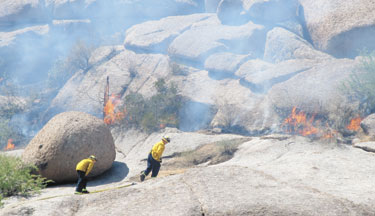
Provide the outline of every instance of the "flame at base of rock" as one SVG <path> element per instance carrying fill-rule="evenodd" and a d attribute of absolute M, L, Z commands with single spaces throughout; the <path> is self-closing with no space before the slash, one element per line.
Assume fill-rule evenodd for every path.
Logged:
<path fill-rule="evenodd" d="M 13 139 L 8 139 L 7 146 L 3 149 L 6 150 L 13 150 L 15 148 L 15 144 L 11 143 L 13 142 Z"/>

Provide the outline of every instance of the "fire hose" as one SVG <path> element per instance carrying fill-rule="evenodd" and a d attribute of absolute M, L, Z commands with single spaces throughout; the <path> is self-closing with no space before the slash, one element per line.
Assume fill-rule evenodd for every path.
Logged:
<path fill-rule="evenodd" d="M 59 197 L 72 196 L 72 194 L 64 194 L 60 195 L 52 196 L 40 198 L 39 199 L 26 201 L 20 202 L 6 206 L 3 207 L 6 207 L 13 208 L 22 204 L 34 202 L 47 200 Z M 100 190 L 91 191 L 89 194 L 98 193 L 107 191 L 112 190 L 129 187 L 134 185 L 137 183 L 133 182 L 128 184 L 127 184 L 116 187 L 102 189 Z"/>

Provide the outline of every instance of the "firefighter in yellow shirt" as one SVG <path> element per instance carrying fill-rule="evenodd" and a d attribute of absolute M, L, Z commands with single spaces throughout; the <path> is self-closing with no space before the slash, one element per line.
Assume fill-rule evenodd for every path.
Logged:
<path fill-rule="evenodd" d="M 78 180 L 75 192 L 75 194 L 89 193 L 89 191 L 87 191 L 86 186 L 87 181 L 86 177 L 91 171 L 97 159 L 94 155 L 92 155 L 88 158 L 84 159 L 79 162 L 76 167 L 76 169 L 78 176 Z"/>
<path fill-rule="evenodd" d="M 163 136 L 163 138 L 153 146 L 151 151 L 148 156 L 147 162 L 147 166 L 146 170 L 141 172 L 140 176 L 140 180 L 143 181 L 150 172 L 152 171 L 152 173 L 151 177 L 155 177 L 157 176 L 161 166 L 162 159 L 162 155 L 165 148 L 165 144 L 169 143 L 170 142 L 170 138 L 167 136 Z"/>

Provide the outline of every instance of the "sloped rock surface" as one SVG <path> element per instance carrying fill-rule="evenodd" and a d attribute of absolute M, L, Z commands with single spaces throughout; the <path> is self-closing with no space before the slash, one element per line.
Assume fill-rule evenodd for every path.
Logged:
<path fill-rule="evenodd" d="M 159 133 L 154 133 L 150 135 L 133 131 L 128 131 L 124 133 L 114 133 L 117 139 L 115 139 L 117 150 L 122 152 L 122 159 L 130 168 L 128 177 L 131 177 L 138 174 L 146 168 L 147 162 L 145 160 L 153 145 L 160 140 L 163 135 L 167 135 L 171 137 L 171 142 L 166 145 L 163 155 L 164 159 L 162 160 L 167 160 L 175 153 L 194 150 L 196 148 L 205 144 L 235 139 L 243 138 L 243 136 L 231 134 L 222 134 L 216 135 L 207 133 L 185 132 L 172 128 L 167 128 Z"/>
<path fill-rule="evenodd" d="M 318 61 L 310 60 L 298 60 L 294 59 L 281 62 L 277 64 L 271 64 L 260 61 L 255 61 L 251 60 L 243 64 L 236 73 L 237 75 L 241 77 L 240 82 L 243 86 L 249 88 L 252 92 L 260 94 L 267 94 L 270 89 L 277 84 L 280 84 L 292 78 L 298 74 L 308 70 L 319 64 Z"/>
<path fill-rule="evenodd" d="M 318 111 L 322 113 L 326 112 L 335 114 L 339 104 L 345 103 L 345 99 L 342 97 L 343 93 L 339 88 L 357 66 L 358 62 L 348 59 L 336 60 L 321 62 L 313 66 L 312 68 L 302 72 L 283 82 L 273 86 L 270 90 L 267 97 L 269 97 L 273 104 L 281 109 L 291 110 L 294 106 L 298 107 L 307 112 L 313 113 Z"/>
<path fill-rule="evenodd" d="M 373 191 L 368 189 L 372 183 L 371 177 L 363 179 L 359 185 L 357 176 L 372 176 L 373 168 L 370 164 L 374 157 L 373 153 L 365 152 L 359 149 L 355 149 L 350 146 L 346 146 L 333 144 L 310 142 L 307 139 L 298 137 L 291 139 L 285 139 L 281 141 L 277 141 L 277 136 L 272 136 L 252 140 L 242 145 L 236 155 L 233 159 L 225 163 L 225 165 L 236 165 L 245 166 L 260 172 L 286 186 L 292 186 L 295 190 L 310 191 L 326 200 L 319 207 L 314 210 L 304 212 L 309 212 L 313 215 L 323 214 L 328 215 L 373 214 L 374 209 L 370 208 L 374 200 L 372 196 Z M 319 202 L 314 201 L 307 205 L 307 209 L 310 205 L 315 205 Z M 345 206 L 345 210 L 342 208 L 333 207 L 335 205 L 341 205 Z M 368 164 L 369 166 L 363 166 L 360 164 Z M 332 208 L 327 206 L 333 204 Z"/>
<path fill-rule="evenodd" d="M 282 22 L 288 20 L 292 20 L 298 16 L 298 8 L 299 4 L 298 0 L 257 0 L 253 1 L 246 1 L 249 2 L 245 7 L 247 12 L 252 19 L 261 20 L 268 22 L 277 23 Z"/>
<path fill-rule="evenodd" d="M 250 22 L 244 25 L 238 26 L 210 25 L 198 26 L 190 29 L 181 34 L 173 41 L 169 47 L 168 52 L 171 58 L 199 65 L 203 63 L 209 55 L 219 52 L 231 52 L 239 54 L 253 54 L 256 56 L 263 55 L 263 48 L 265 41 L 266 28 L 262 26 L 254 24 Z"/>
<path fill-rule="evenodd" d="M 262 60 L 263 59 L 250 59 L 242 64 L 235 74 L 236 75 L 242 78 L 243 77 L 244 77 L 248 74 L 256 73 L 258 71 L 263 71 L 273 66 L 273 64 Z"/>
<path fill-rule="evenodd" d="M 135 214 L 140 215 L 148 215 L 151 211 L 156 215 L 290 215 L 371 215 L 375 213 L 372 183 L 374 179 L 373 153 L 366 152 L 349 146 L 316 142 L 300 137 L 292 137 L 274 134 L 269 136 L 255 137 L 250 141 L 243 143 L 232 159 L 221 164 L 205 167 L 197 167 L 180 174 L 152 179 L 133 186 L 120 188 L 125 182 L 109 186 L 101 192 L 83 196 L 69 195 L 69 191 L 54 190 L 57 194 L 32 198 L 23 202 L 6 205 L 0 211 L 1 215 L 17 215 L 27 211 L 37 215 L 65 215 L 69 214 L 86 215 L 98 214 L 103 215 Z M 186 139 L 185 137 L 173 144 L 182 147 Z"/>
<path fill-rule="evenodd" d="M 51 31 L 53 34 L 57 34 L 68 35 L 73 38 L 77 37 L 77 38 L 81 37 L 80 35 L 84 34 L 90 31 L 93 27 L 92 21 L 88 19 L 78 19 L 74 20 L 52 20 Z"/>
<path fill-rule="evenodd" d="M 242 85 L 237 79 L 215 79 L 215 75 L 210 75 L 209 71 L 197 71 L 185 77 L 179 77 L 178 79 L 174 79 L 181 87 L 181 93 L 192 100 L 198 102 L 215 106 L 219 110 L 215 113 L 214 111 L 215 116 L 219 115 L 220 116 L 222 112 L 226 115 L 231 113 L 230 117 L 220 120 L 216 120 L 214 116 L 210 125 L 219 125 L 226 124 L 222 120 L 230 120 L 233 124 L 244 125 L 253 125 L 254 119 L 250 121 L 251 117 L 243 118 L 250 113 L 248 112 L 256 113 L 260 110 L 256 107 L 263 98 L 256 95 L 247 88 Z M 228 109 L 228 104 L 231 105 L 233 109 Z M 208 113 L 203 116 L 209 116 Z"/>
<path fill-rule="evenodd" d="M 17 40 L 21 41 L 23 36 L 24 38 L 29 37 L 37 37 L 41 38 L 45 37 L 48 33 L 50 29 L 48 25 L 42 25 L 40 26 L 36 26 L 28 27 L 21 29 L 9 32 L 0 32 L 0 47 L 4 47 L 13 46 L 12 48 L 16 47 L 17 43 L 16 39 Z"/>
<path fill-rule="evenodd" d="M 246 13 L 244 13 L 243 0 L 221 0 L 217 8 L 217 15 L 223 25 L 240 25 L 246 23 L 250 20 L 249 15 L 248 17 Z"/>
<path fill-rule="evenodd" d="M 360 124 L 365 133 L 371 137 L 371 138 L 375 138 L 375 114 L 371 114 L 361 121 L 361 124 Z"/>
<path fill-rule="evenodd" d="M 375 20 L 373 19 L 374 15 L 375 4 L 371 1 L 351 0 L 344 3 L 339 0 L 330 1 L 328 2 L 324 0 L 313 1 L 307 0 L 299 0 L 302 6 L 307 28 L 314 46 L 318 49 L 337 57 L 352 57 L 357 56 L 359 51 L 365 48 L 370 49 L 374 49 L 374 37 L 372 37 L 375 31 Z"/>
<path fill-rule="evenodd" d="M 132 51 L 108 47 L 108 51 L 101 50 L 108 55 L 99 55 L 90 59 L 95 66 L 86 73 L 82 71 L 75 74 L 59 92 L 52 102 L 44 117 L 46 121 L 54 115 L 64 110 L 84 111 L 102 117 L 103 105 L 101 101 L 103 96 L 106 83 L 107 75 L 110 79 L 110 94 L 122 96 L 128 90 L 146 95 L 151 95 L 154 91 L 154 82 L 159 78 L 163 78 L 170 73 L 169 66 L 169 61 L 166 56 L 159 54 L 136 54 Z M 153 77 L 149 75 L 154 74 Z"/>
<path fill-rule="evenodd" d="M 363 150 L 366 151 L 375 153 L 375 142 L 360 142 L 353 144 L 353 147 L 355 147 Z"/>
<path fill-rule="evenodd" d="M 231 53 L 227 53 L 223 52 L 225 53 L 217 53 L 210 56 L 206 59 L 205 64 L 204 66 L 206 70 L 215 74 L 218 74 L 218 76 L 222 75 L 225 76 L 225 75 L 230 76 L 234 74 L 241 65 L 243 63 L 251 57 L 250 55 L 238 55 Z"/>
<path fill-rule="evenodd" d="M 126 37 L 124 43 L 125 47 L 129 49 L 134 49 L 140 51 L 145 51 L 153 53 L 166 53 L 168 47 L 172 40 L 184 31 L 185 31 L 194 23 L 208 18 L 208 17 L 214 15 L 202 14 L 196 14 L 188 16 L 183 16 L 169 17 L 156 21 L 151 21 L 140 24 L 133 26 L 126 31 Z"/>
<path fill-rule="evenodd" d="M 39 169 L 41 175 L 56 182 L 74 181 L 78 178 L 75 170 L 76 163 L 90 155 L 94 155 L 99 159 L 91 173 L 92 176 L 99 175 L 111 167 L 116 155 L 113 139 L 109 129 L 102 120 L 85 113 L 77 112 L 66 112 L 56 116 L 49 121 L 43 128 L 30 142 L 23 153 L 22 158 L 27 163 L 35 164 Z"/>
<path fill-rule="evenodd" d="M 276 63 L 287 60 L 292 59 L 322 59 L 324 60 L 332 58 L 330 56 L 322 52 L 315 50 L 307 41 L 300 37 L 282 28 L 276 27 L 267 33 L 267 38 L 265 48 L 264 57 L 263 59 L 270 62 Z"/>

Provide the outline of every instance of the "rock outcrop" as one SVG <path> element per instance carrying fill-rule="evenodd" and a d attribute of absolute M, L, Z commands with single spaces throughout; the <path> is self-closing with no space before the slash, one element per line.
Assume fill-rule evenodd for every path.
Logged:
<path fill-rule="evenodd" d="M 58 182 L 74 181 L 77 177 L 75 169 L 76 164 L 81 160 L 88 157 L 90 155 L 94 155 L 98 158 L 98 162 L 96 163 L 91 175 L 96 176 L 111 168 L 113 162 L 116 154 L 113 138 L 109 129 L 102 120 L 85 113 L 79 112 L 66 112 L 58 115 L 51 119 L 42 129 L 30 142 L 23 153 L 22 158 L 25 162 L 36 165 L 39 169 L 40 174 L 48 179 Z"/>
<path fill-rule="evenodd" d="M 191 25 L 202 20 L 207 19 L 213 15 L 205 14 L 193 14 L 195 15 L 183 16 L 174 16 L 169 17 L 156 21 L 151 21 L 136 25 L 133 26 L 126 31 L 126 37 L 124 42 L 124 46 L 129 49 L 132 49 L 138 51 L 153 53 L 166 53 L 169 45 L 175 38 L 183 32 L 190 28 Z"/>
<path fill-rule="evenodd" d="M 240 25 L 245 23 L 249 21 L 250 20 L 248 16 L 244 12 L 243 1 L 241 0 L 221 0 L 217 8 L 217 15 L 223 25 Z"/>
<path fill-rule="evenodd" d="M 292 59 L 315 59 L 326 60 L 332 58 L 332 57 L 322 52 L 315 50 L 310 43 L 305 40 L 299 36 L 285 29 L 277 27 L 267 33 L 267 38 L 265 46 L 264 56 L 263 59 L 272 63 L 276 63 Z"/>
<path fill-rule="evenodd" d="M 3 0 L 0 6 L 0 27 L 10 27 L 14 25 L 27 23 L 31 21 L 38 22 L 45 20 L 46 12 L 44 9 L 44 5 L 39 2 L 41 1 L 35 0 Z"/>
<path fill-rule="evenodd" d="M 169 84 L 174 83 L 185 102 L 179 113 L 179 129 L 166 128 L 159 133 L 148 134 L 135 130 L 123 131 L 120 127 L 114 129 L 117 154 L 111 133 L 103 121 L 87 114 L 76 112 L 63 113 L 51 119 L 29 144 L 23 154 L 23 159 L 38 166 L 42 175 L 57 182 L 76 180 L 75 165 L 80 160 L 94 153 L 99 159 L 92 173 L 95 177 L 111 167 L 116 158 L 116 166 L 103 176 L 90 181 L 88 186 L 100 192 L 84 196 L 72 196 L 73 187 L 48 188 L 40 195 L 18 203 L 17 198 L 6 200 L 6 207 L 0 210 L 0 215 L 124 215 L 199 215 L 375 215 L 374 180 L 374 142 L 357 142 L 353 145 L 333 144 L 333 140 L 320 141 L 294 136 L 273 134 L 269 136 L 255 137 L 241 144 L 231 160 L 212 166 L 201 164 L 191 169 L 185 167 L 167 176 L 162 176 L 131 187 L 121 187 L 134 180 L 146 164 L 145 159 L 153 144 L 166 134 L 172 136 L 172 142 L 165 148 L 162 171 L 175 156 L 208 143 L 226 141 L 241 138 L 245 135 L 264 134 L 281 131 L 284 118 L 296 107 L 322 124 L 330 123 L 337 119 L 342 120 L 346 107 L 356 111 L 358 104 L 348 101 L 341 87 L 361 65 L 361 58 L 354 58 L 362 48 L 374 49 L 375 4 L 370 1 L 308 0 L 126 0 L 52 0 L 38 1 L 34 0 L 14 1 L 6 0 L 0 6 L 0 66 L 19 75 L 19 71 L 30 76 L 20 76 L 27 81 L 34 71 L 49 72 L 49 65 L 39 71 L 39 59 L 52 64 L 78 37 L 94 43 L 99 41 L 105 44 L 92 52 L 87 70 L 72 71 L 73 75 L 53 97 L 44 116 L 45 121 L 63 111 L 83 111 L 98 116 L 102 116 L 104 87 L 108 76 L 110 80 L 109 92 L 117 95 L 122 102 L 129 93 L 138 93 L 149 99 L 155 92 L 154 83 L 161 77 Z M 366 135 L 375 140 L 374 118 L 372 114 L 361 122 L 361 126 Z M 30 55 L 41 47 L 45 48 L 42 57 Z M 192 132 L 206 128 L 204 132 Z M 70 43 L 62 45 L 67 38 Z"/>
<path fill-rule="evenodd" d="M 244 2 L 244 7 L 251 18 L 254 19 L 274 23 L 280 23 L 284 22 L 288 20 L 294 20 L 299 14 L 298 10 L 299 4 L 298 0 L 256 0 L 254 1 L 243 1 L 248 3 L 246 5 Z"/>
<path fill-rule="evenodd" d="M 304 18 L 308 32 L 315 47 L 336 57 L 354 57 L 358 55 L 360 51 L 366 48 L 371 50 L 375 48 L 374 43 L 375 40 L 373 36 L 375 32 L 375 22 L 374 18 L 375 4 L 371 1 L 351 0 L 343 2 L 339 0 L 328 1 L 322 0 L 311 1 L 309 0 L 300 0 L 304 14 Z"/>
<path fill-rule="evenodd" d="M 213 25 L 203 25 L 195 26 L 179 35 L 170 45 L 168 49 L 168 53 L 170 57 L 179 61 L 186 62 L 199 67 L 199 66 L 203 64 L 206 58 L 215 53 L 222 52 L 230 52 L 242 54 L 252 54 L 255 56 L 263 55 L 263 49 L 265 41 L 266 29 L 264 26 L 255 24 L 251 22 L 240 26 L 228 26 L 215 24 Z M 252 43 L 252 41 L 256 41 L 256 43 Z"/>
<path fill-rule="evenodd" d="M 83 216 L 96 214 L 105 215 L 149 215 L 151 211 L 156 215 L 274 215 L 371 215 L 375 214 L 373 192 L 374 170 L 373 154 L 347 145 L 338 145 L 309 140 L 304 138 L 274 134 L 268 136 L 254 137 L 249 141 L 242 143 L 232 159 L 223 163 L 212 166 L 201 165 L 178 174 L 155 178 L 132 186 L 122 187 L 130 183 L 126 181 L 109 185 L 98 185 L 100 181 L 92 181 L 89 189 L 101 191 L 90 195 L 80 196 L 73 195 L 73 187 L 46 189 L 42 195 L 18 203 L 10 201 L 0 212 L 4 216 L 24 214 L 30 212 L 35 215 L 65 215 L 74 214 Z M 227 135 L 213 136 L 168 131 L 174 137 L 167 149 L 166 156 L 170 156 L 174 152 L 179 152 L 191 149 L 195 146 L 219 140 L 227 140 L 231 138 Z M 154 134 L 147 139 L 139 140 L 130 151 L 126 151 L 129 156 L 128 160 L 134 162 L 130 166 L 137 169 L 144 168 L 146 162 L 139 160 L 143 157 L 138 153 L 143 152 L 147 153 L 153 142 L 160 139 L 161 134 Z M 138 175 L 138 171 L 132 171 L 129 176 Z M 134 141 L 132 137 L 127 136 L 126 142 Z M 165 157 L 162 163 L 167 163 L 169 159 Z M 135 163 L 144 163 L 140 167 Z M 150 206 L 151 201 L 154 205 Z"/>
<path fill-rule="evenodd" d="M 375 114 L 371 114 L 361 121 L 360 125 L 365 133 L 371 137 L 373 139 L 375 139 Z"/>
<path fill-rule="evenodd" d="M 269 91 L 268 96 L 271 100 L 273 105 L 277 106 L 278 108 L 291 110 L 293 106 L 298 107 L 307 112 L 312 113 L 327 113 L 340 114 L 336 111 L 340 105 L 345 104 L 345 99 L 343 93 L 340 89 L 340 87 L 345 80 L 347 80 L 350 75 L 355 68 L 358 62 L 348 59 L 335 59 L 331 61 L 324 61 L 317 64 L 314 64 L 312 68 L 306 68 L 306 70 L 299 71 L 285 81 L 273 86 Z M 331 71 L 328 74 L 327 71 Z"/>
<path fill-rule="evenodd" d="M 357 66 L 360 61 L 345 59 L 337 61 L 336 57 L 355 57 L 364 44 L 375 44 L 366 35 L 373 31 L 371 15 L 372 4 L 354 0 L 341 4 L 338 0 L 327 2 L 320 0 L 314 2 L 302 0 L 204 0 L 168 0 L 157 4 L 151 1 L 124 1 L 112 0 L 107 2 L 78 0 L 70 1 L 30 1 L 6 3 L 12 10 L 6 13 L 4 8 L 3 17 L 16 16 L 22 8 L 32 11 L 43 10 L 38 19 L 24 26 L 7 29 L 0 33 L 0 56 L 6 63 L 7 68 L 18 68 L 13 72 L 23 78 L 20 82 L 41 78 L 31 75 L 38 69 L 47 76 L 48 71 L 43 64 L 39 64 L 40 55 L 28 57 L 18 63 L 12 63 L 9 56 L 18 55 L 14 50 L 21 50 L 27 53 L 40 47 L 48 48 L 41 60 L 56 59 L 53 53 L 60 55 L 60 46 L 49 50 L 52 44 L 59 44 L 60 39 L 68 38 L 72 41 L 81 36 L 89 41 L 100 38 L 108 45 L 99 48 L 92 54 L 87 71 L 77 70 L 73 76 L 57 93 L 44 115 L 44 123 L 56 114 L 65 111 L 84 111 L 100 117 L 102 110 L 101 96 L 108 75 L 111 79 L 110 92 L 123 98 L 131 92 L 137 92 L 148 98 L 154 91 L 153 84 L 159 78 L 165 78 L 167 83 L 176 82 L 182 93 L 189 101 L 181 113 L 187 113 L 198 104 L 205 110 L 200 125 L 211 126 L 225 125 L 223 118 L 229 100 L 238 116 L 233 118 L 239 128 L 255 128 L 267 121 L 259 120 L 259 115 L 275 119 L 273 107 L 290 108 L 292 102 L 303 109 L 316 110 L 317 106 L 322 106 L 322 112 L 335 110 L 336 102 L 326 103 L 339 95 L 344 96 L 337 88 Z M 102 31 L 97 37 L 86 33 L 98 28 Z M 291 80 L 310 83 L 301 87 L 301 93 L 295 85 L 302 86 Z M 174 71 L 173 64 L 179 64 L 184 71 Z M 105 20 L 117 21 L 108 27 Z M 340 99 L 344 106 L 353 106 Z M 50 36 L 61 35 L 56 40 Z M 314 84 L 305 80 L 314 80 Z M 34 43 L 26 43 L 31 39 Z M 185 115 L 180 119 L 188 119 Z"/>
<path fill-rule="evenodd" d="M 366 151 L 370 152 L 375 153 L 375 142 L 371 141 L 373 142 L 360 142 L 353 144 L 353 147 L 355 147 L 363 150 Z"/>

